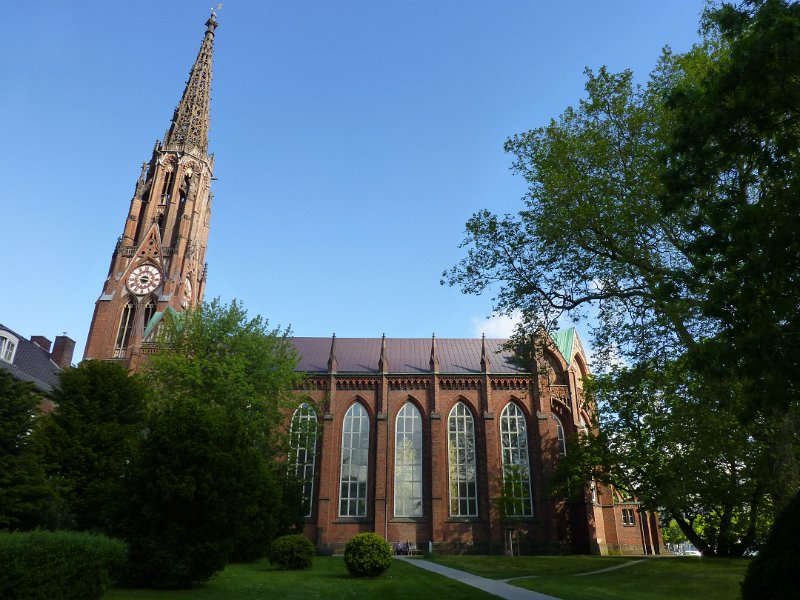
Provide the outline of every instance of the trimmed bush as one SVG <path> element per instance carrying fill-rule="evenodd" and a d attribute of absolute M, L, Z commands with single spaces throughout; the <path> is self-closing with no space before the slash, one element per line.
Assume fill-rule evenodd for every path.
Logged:
<path fill-rule="evenodd" d="M 772 531 L 766 543 L 757 556 L 752 560 L 742 585 L 742 598 L 746 600 L 788 600 L 796 598 L 800 587 L 800 571 L 797 566 L 800 562 L 800 550 L 798 546 L 798 537 L 800 537 L 800 491 L 775 520 Z"/>
<path fill-rule="evenodd" d="M 291 570 L 300 570 L 312 567 L 312 560 L 315 552 L 313 544 L 303 535 L 285 535 L 274 540 L 271 545 L 268 557 L 270 564 L 277 565 L 282 569 Z"/>
<path fill-rule="evenodd" d="M 63 600 L 97 600 L 103 596 L 126 561 L 126 547 L 123 542 L 100 535 L 83 533 L 34 531 L 22 533 L 0 533 L 0 598 L 11 600 L 49 600 L 56 598 Z"/>
<path fill-rule="evenodd" d="M 365 576 L 370 577 L 379 575 L 391 566 L 392 552 L 390 545 L 381 537 L 374 533 L 367 532 L 356 535 L 346 544 L 344 557 L 347 568 L 351 575 L 357 577 Z"/>

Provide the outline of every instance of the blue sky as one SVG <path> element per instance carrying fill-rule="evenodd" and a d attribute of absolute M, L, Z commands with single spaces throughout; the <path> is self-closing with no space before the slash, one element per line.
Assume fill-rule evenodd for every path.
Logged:
<path fill-rule="evenodd" d="M 504 335 L 504 324 L 491 319 L 491 294 L 475 298 L 439 284 L 441 272 L 459 261 L 465 221 L 483 207 L 499 213 L 519 211 L 525 183 L 511 172 L 502 144 L 512 134 L 543 125 L 583 97 L 584 68 L 632 69 L 643 82 L 666 44 L 681 53 L 695 43 L 703 0 L 465 1 L 231 1 L 219 10 L 215 48 L 210 149 L 216 156 L 206 298 L 241 299 L 248 310 L 303 336 L 402 337 Z M 0 282 L 0 321 L 24 336 L 68 334 L 77 341 L 76 359 L 80 359 L 91 319 L 143 160 L 149 160 L 155 139 L 163 136 L 197 52 L 212 3 L 186 0 L 153 3 L 32 1 L 4 3 L 0 72 L 0 175 Z"/>

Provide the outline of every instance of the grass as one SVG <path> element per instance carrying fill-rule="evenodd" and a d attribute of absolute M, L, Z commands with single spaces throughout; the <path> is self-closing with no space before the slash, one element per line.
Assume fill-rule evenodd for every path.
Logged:
<path fill-rule="evenodd" d="M 280 571 L 263 562 L 230 565 L 208 583 L 193 589 L 170 591 L 115 589 L 105 595 L 104 600 L 261 600 L 265 598 L 295 599 L 332 598 L 398 600 L 407 600 L 410 596 L 417 600 L 441 600 L 445 598 L 457 598 L 467 600 L 497 600 L 495 597 L 476 589 L 396 560 L 382 576 L 375 578 L 350 578 L 342 557 L 315 557 L 312 569 L 303 571 Z"/>
<path fill-rule="evenodd" d="M 532 576 L 565 576 L 599 570 L 630 562 L 633 557 L 568 556 L 521 556 L 517 557 L 465 555 L 457 556 L 436 555 L 428 558 L 433 562 L 457 569 L 463 570 L 480 576 L 492 579 L 503 579 Z"/>
<path fill-rule="evenodd" d="M 617 600 L 621 598 L 634 598 L 638 600 L 727 600 L 740 598 L 739 585 L 749 564 L 748 560 L 697 558 L 659 558 L 575 556 L 527 556 L 510 558 L 501 556 L 431 556 L 431 561 L 493 579 L 519 578 L 509 583 L 567 600 Z M 305 599 L 309 597 L 394 600 L 419 600 L 452 598 L 489 600 L 496 597 L 397 560 L 383 576 L 370 579 L 350 578 L 341 557 L 315 557 L 312 569 L 304 571 L 280 571 L 263 562 L 231 565 L 208 583 L 191 590 L 166 591 L 114 589 L 105 596 L 105 600 L 260 600 L 264 598 Z M 609 572 L 574 576 L 583 573 L 589 573 L 631 562 L 635 564 Z"/>
<path fill-rule="evenodd" d="M 617 600 L 621 598 L 635 598 L 639 600 L 695 600 L 730 600 L 740 598 L 740 585 L 750 561 L 739 559 L 686 558 L 661 558 L 572 556 L 568 557 L 546 556 L 528 556 L 511 558 L 496 556 L 437 556 L 432 558 L 435 562 L 493 579 L 523 578 L 509 582 L 513 585 L 555 596 L 564 600 Z M 571 575 L 591 572 L 633 561 L 637 562 L 627 567 L 604 573 L 575 577 Z"/>
<path fill-rule="evenodd" d="M 547 577 L 517 580 L 514 585 L 556 596 L 564 600 L 607 600 L 623 598 L 635 598 L 639 600 L 656 600 L 680 598 L 684 600 L 728 600 L 741 598 L 739 583 L 744 577 L 749 561 L 741 559 L 671 558 L 645 560 L 640 564 L 606 573 L 576 577 L 555 578 Z"/>

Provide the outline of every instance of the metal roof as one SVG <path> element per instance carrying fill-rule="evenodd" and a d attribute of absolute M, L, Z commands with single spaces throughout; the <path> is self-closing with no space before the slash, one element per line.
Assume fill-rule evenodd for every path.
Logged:
<path fill-rule="evenodd" d="M 413 374 L 430 373 L 430 363 L 432 340 L 428 338 L 386 338 L 386 353 L 389 373 Z M 440 374 L 481 374 L 482 339 L 468 339 L 436 338 L 436 346 Z M 374 374 L 379 373 L 379 361 L 381 353 L 382 338 L 337 338 L 335 352 L 338 373 L 355 373 Z M 290 338 L 301 357 L 296 370 L 311 373 L 328 372 L 332 338 L 310 337 Z M 485 339 L 491 373 L 510 374 L 522 374 L 531 372 L 515 365 L 512 359 L 513 353 L 501 347 L 508 339 Z"/>

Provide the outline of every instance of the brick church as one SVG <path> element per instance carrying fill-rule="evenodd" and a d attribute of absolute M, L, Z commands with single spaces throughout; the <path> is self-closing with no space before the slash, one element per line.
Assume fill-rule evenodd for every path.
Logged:
<path fill-rule="evenodd" d="M 656 517 L 606 486 L 589 484 L 580 502 L 567 502 L 550 494 L 549 479 L 558 460 L 567 450 L 566 440 L 587 427 L 595 408 L 584 398 L 582 382 L 589 372 L 583 347 L 574 328 L 555 334 L 547 348 L 534 359 L 522 361 L 498 339 L 293 338 L 300 360 L 297 368 L 308 375 L 292 420 L 292 454 L 303 482 L 307 514 L 304 532 L 322 550 L 336 550 L 358 532 L 373 531 L 393 542 L 453 552 L 489 552 L 660 553 L 661 541 Z M 84 359 L 116 360 L 135 370 L 155 348 L 155 327 L 166 311 L 180 312 L 202 301 L 207 273 L 205 254 L 208 240 L 214 158 L 208 151 L 212 52 L 217 20 L 212 12 L 186 87 L 163 139 L 156 144 L 149 162 L 144 162 L 91 324 Z"/>

